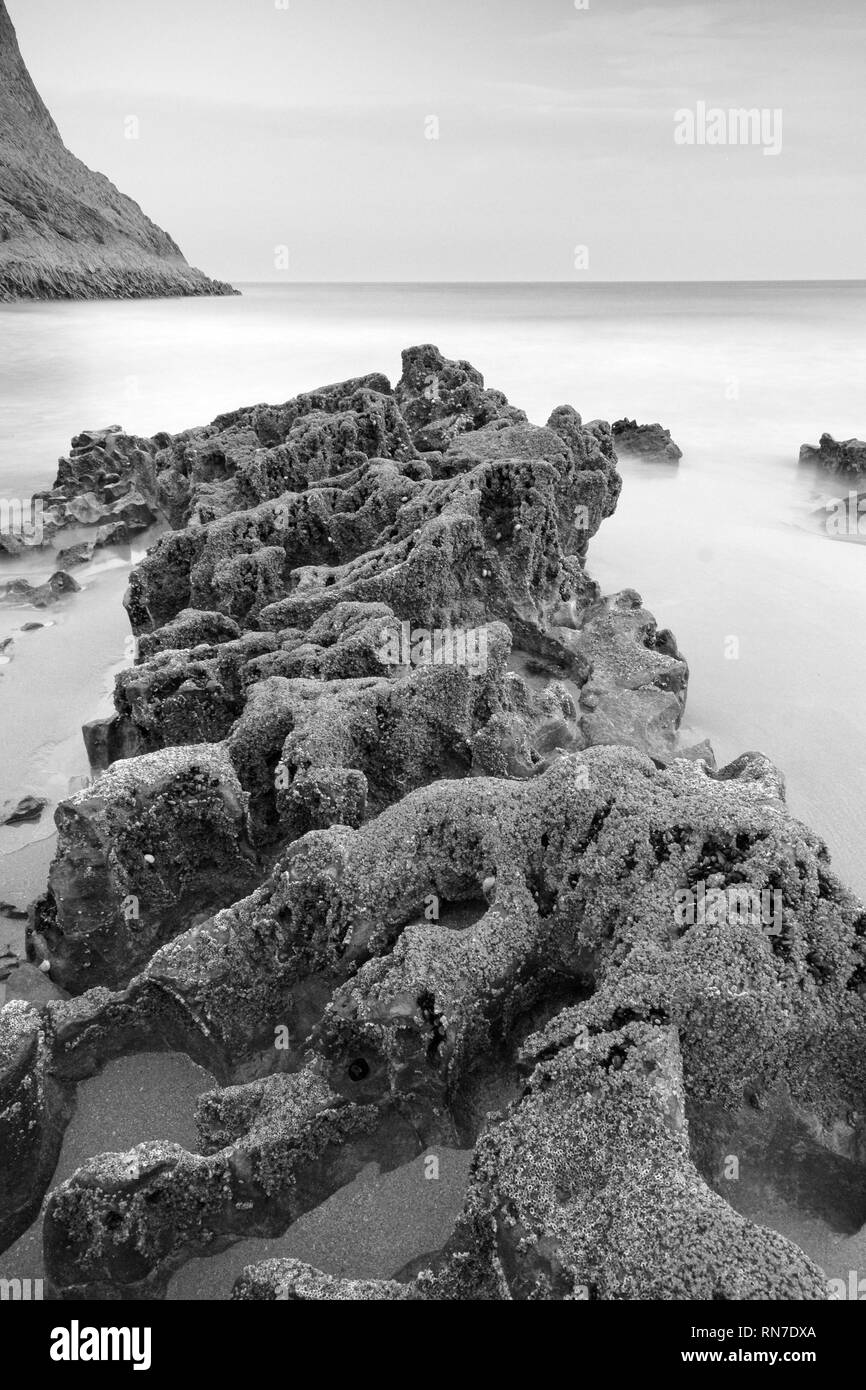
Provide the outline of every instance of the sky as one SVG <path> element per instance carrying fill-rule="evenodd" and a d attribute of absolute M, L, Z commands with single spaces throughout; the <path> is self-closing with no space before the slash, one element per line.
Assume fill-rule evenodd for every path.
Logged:
<path fill-rule="evenodd" d="M 111 179 L 177 240 L 190 261 L 216 276 L 238 281 L 866 279 L 863 227 L 866 223 L 866 0 L 662 0 L 290 0 L 6 0 L 26 63 L 69 148 Z M 763 134 L 744 144 L 727 113 L 738 107 L 764 112 Z"/>

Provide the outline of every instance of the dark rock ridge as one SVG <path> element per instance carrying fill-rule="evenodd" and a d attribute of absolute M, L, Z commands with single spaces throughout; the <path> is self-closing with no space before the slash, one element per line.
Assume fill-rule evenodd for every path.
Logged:
<path fill-rule="evenodd" d="M 103 175 L 91 171 L 68 151 L 25 66 L 4 0 L 0 0 L 0 299 L 113 298 L 235 294 L 236 290 L 188 265 L 176 243 Z"/>
<path fill-rule="evenodd" d="M 638 425 L 636 421 L 623 418 L 612 425 L 612 431 L 615 447 L 621 451 L 676 464 L 682 457 L 682 452 L 672 439 L 670 432 L 658 423 Z"/>
<path fill-rule="evenodd" d="M 59 1298 L 160 1298 L 178 1266 L 249 1236 L 275 1236 L 374 1161 L 389 1169 L 440 1143 L 475 1148 L 471 1180 L 450 1240 L 425 1263 L 391 1280 L 337 1280 L 290 1260 L 238 1270 L 237 1299 L 823 1299 L 824 1275 L 792 1242 L 739 1216 L 725 1198 L 729 1154 L 840 1231 L 864 1222 L 865 911 L 832 875 L 825 846 L 787 812 L 782 775 L 756 752 L 716 771 L 710 747 L 677 747 L 688 673 L 671 633 L 660 633 L 633 590 L 603 598 L 584 567 L 588 539 L 615 507 L 620 485 L 610 428 L 563 406 L 537 428 L 466 365 L 425 347 L 407 350 L 399 385 L 372 376 L 224 416 L 207 428 L 137 446 L 153 461 L 156 497 L 175 523 L 134 573 L 126 599 L 139 657 L 117 680 L 114 715 L 85 731 L 93 762 L 108 770 L 57 809 L 58 853 L 28 929 L 28 955 L 76 998 L 10 1002 L 0 1015 L 0 1248 L 27 1227 L 45 1194 L 78 1081 L 127 1051 L 179 1048 L 213 1071 L 221 1085 L 198 1104 L 198 1153 L 158 1140 L 92 1159 L 50 1195 L 44 1221 L 45 1264 Z M 429 639 L 437 629 L 485 639 L 438 649 Z M 742 897 L 776 902 L 769 923 L 742 909 Z M 676 908 L 715 893 L 716 915 Z"/>
<path fill-rule="evenodd" d="M 853 478 L 866 476 L 866 441 L 855 439 L 844 441 L 837 441 L 828 433 L 823 433 L 818 446 L 802 444 L 798 458 L 801 464 L 816 465 L 832 473 Z"/>

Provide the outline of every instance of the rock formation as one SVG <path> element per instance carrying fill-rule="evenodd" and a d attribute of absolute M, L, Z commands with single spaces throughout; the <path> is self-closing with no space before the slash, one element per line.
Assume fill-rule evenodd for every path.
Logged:
<path fill-rule="evenodd" d="M 147 441 L 113 440 L 116 455 L 140 460 L 143 494 L 173 522 L 132 576 L 126 602 L 139 656 L 117 680 L 114 715 L 84 731 L 97 779 L 58 808 L 58 852 L 28 928 L 28 954 L 76 997 L 9 1004 L 0 1014 L 0 1249 L 30 1223 L 48 1186 L 77 1082 L 123 1052 L 182 1049 L 220 1080 L 198 1105 L 199 1153 L 159 1140 L 94 1158 L 50 1194 L 44 1224 L 46 1266 L 58 1297 L 159 1298 L 179 1265 L 250 1235 L 275 1235 L 375 1161 L 389 1169 L 440 1143 L 476 1148 L 463 1210 L 444 1249 L 388 1281 L 338 1280 L 291 1260 L 238 1269 L 239 1299 L 824 1299 L 825 1276 L 794 1244 L 738 1215 L 725 1198 L 724 1163 L 732 1152 L 841 1230 L 863 1223 L 866 912 L 832 875 L 825 846 L 787 812 L 782 775 L 756 752 L 716 771 L 711 749 L 678 746 L 688 667 L 632 590 L 603 598 L 584 567 L 588 541 L 615 506 L 620 485 L 611 429 L 563 406 L 538 428 L 464 364 L 428 346 L 407 350 L 399 385 L 374 375 L 221 417 L 209 427 Z"/>
<path fill-rule="evenodd" d="M 230 285 L 214 281 L 188 265 L 176 243 L 105 177 L 90 170 L 68 151 L 25 66 L 4 0 L 0 0 L 0 299 L 132 298 L 186 295 L 219 295 L 236 293 Z"/>
<path fill-rule="evenodd" d="M 844 441 L 837 441 L 828 433 L 823 433 L 817 447 L 806 444 L 802 444 L 799 455 L 799 463 L 804 464 L 816 465 L 831 473 L 850 478 L 866 477 L 866 441 L 855 439 Z"/>
<path fill-rule="evenodd" d="M 613 423 L 612 430 L 614 442 L 616 449 L 649 459 L 672 463 L 678 463 L 683 453 L 672 439 L 670 432 L 658 423 L 638 425 L 636 421 L 623 418 Z"/>

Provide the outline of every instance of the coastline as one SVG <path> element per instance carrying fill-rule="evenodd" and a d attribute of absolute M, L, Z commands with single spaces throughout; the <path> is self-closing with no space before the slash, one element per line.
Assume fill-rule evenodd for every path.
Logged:
<path fill-rule="evenodd" d="M 91 268 L 72 264 L 56 264 L 51 261 L 14 261 L 2 256 L 0 260 L 0 305 L 36 301 L 120 299 L 151 299 L 179 297 L 215 297 L 240 295 L 241 291 L 227 283 L 213 280 L 184 262 L 175 265 L 156 262 L 149 264 L 143 256 L 136 264 L 126 264 L 120 259 L 115 265 L 109 260 Z"/>

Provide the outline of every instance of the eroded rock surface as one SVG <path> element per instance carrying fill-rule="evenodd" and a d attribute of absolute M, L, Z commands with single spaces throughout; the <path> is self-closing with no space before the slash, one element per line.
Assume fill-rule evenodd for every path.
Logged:
<path fill-rule="evenodd" d="M 626 452 L 650 459 L 677 464 L 682 457 L 682 451 L 672 439 L 670 431 L 658 423 L 639 425 L 635 420 L 621 419 L 613 423 L 612 432 L 615 446 L 622 452 Z"/>
<path fill-rule="evenodd" d="M 817 446 L 805 444 L 800 447 L 799 463 L 815 465 L 833 474 L 854 479 L 866 476 L 866 441 L 855 439 L 836 441 L 830 433 L 823 433 Z"/>
<path fill-rule="evenodd" d="M 98 779 L 58 809 L 59 849 L 30 930 L 30 949 L 76 997 L 0 1012 L 0 1146 L 34 1155 L 6 1206 L 3 1235 L 14 1239 L 43 1193 L 75 1083 L 125 1051 L 184 1050 L 221 1081 L 198 1105 L 199 1153 L 159 1141 L 94 1158 L 51 1194 L 45 1216 L 46 1267 L 60 1297 L 160 1297 L 178 1266 L 251 1235 L 274 1236 L 374 1162 L 394 1168 L 437 1144 L 477 1147 L 465 1203 L 445 1248 L 391 1280 L 344 1281 L 288 1260 L 240 1270 L 234 1296 L 247 1299 L 824 1298 L 824 1276 L 795 1245 L 739 1216 L 724 1198 L 725 1158 L 772 1164 L 805 1207 L 862 1223 L 866 913 L 832 875 L 824 845 L 787 812 L 782 775 L 757 752 L 716 771 L 711 748 L 677 745 L 689 674 L 671 633 L 659 630 L 634 590 L 603 598 L 584 566 L 588 540 L 615 505 L 620 485 L 611 429 L 563 406 L 537 428 L 469 367 L 428 346 L 408 350 L 397 390 L 375 375 L 224 417 L 206 429 L 148 443 L 156 495 L 174 523 L 133 575 L 127 601 L 139 657 L 117 680 L 114 715 L 84 731 Z"/>

